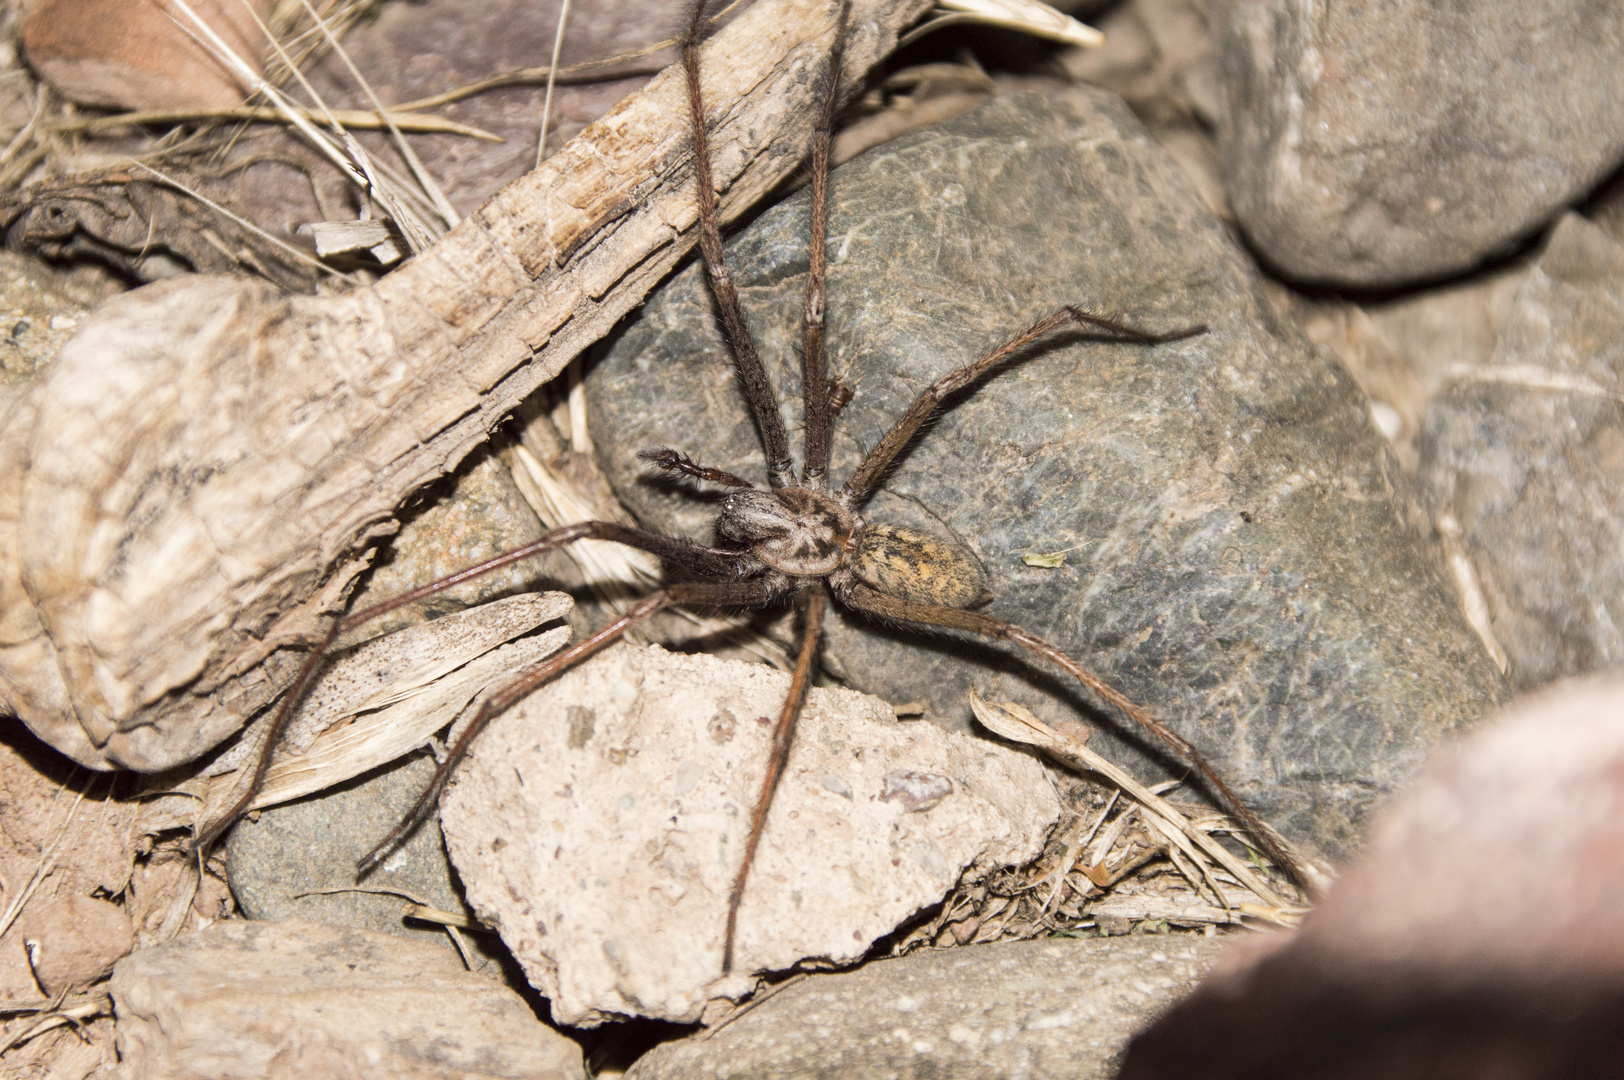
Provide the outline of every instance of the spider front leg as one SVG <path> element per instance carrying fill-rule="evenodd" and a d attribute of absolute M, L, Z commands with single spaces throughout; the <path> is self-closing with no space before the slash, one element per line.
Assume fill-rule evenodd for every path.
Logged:
<path fill-rule="evenodd" d="M 533 542 L 336 620 L 325 636 L 315 646 L 280 702 L 265 734 L 249 784 L 235 804 L 200 831 L 191 848 L 191 855 L 201 858 L 248 808 L 262 789 L 281 736 L 336 641 L 342 635 L 406 605 L 441 592 L 527 558 L 560 548 L 581 539 L 609 540 L 645 550 L 659 557 L 669 568 L 686 576 L 725 582 L 737 576 L 737 562 L 730 553 L 713 551 L 688 541 L 656 535 L 611 522 L 592 521 L 555 528 Z M 403 822 L 378 851 L 409 831 L 414 822 Z M 411 815 L 415 818 L 427 804 L 422 799 Z M 435 785 L 443 784 L 443 775 L 436 773 Z M 713 588 L 709 586 L 670 586 L 674 588 Z M 665 603 L 683 603 L 683 599 L 667 599 Z M 727 605 L 727 600 L 709 601 Z"/>
<path fill-rule="evenodd" d="M 897 598 L 850 580 L 836 584 L 836 595 L 846 606 L 882 619 L 960 630 L 1012 643 L 1066 671 L 1107 702 L 1115 706 L 1167 748 L 1179 760 L 1198 771 L 1216 795 L 1276 861 L 1298 884 L 1312 891 L 1313 881 L 1302 864 L 1261 820 L 1241 800 L 1193 745 L 1153 717 L 1149 712 L 1095 676 L 1054 645 L 1016 625 L 982 613 Z"/>

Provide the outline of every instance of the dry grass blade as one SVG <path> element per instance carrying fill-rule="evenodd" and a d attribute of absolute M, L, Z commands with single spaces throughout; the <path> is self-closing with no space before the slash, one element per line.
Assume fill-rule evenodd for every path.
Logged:
<path fill-rule="evenodd" d="M 1181 812 L 1135 779 L 1127 772 L 1084 745 L 1055 731 L 1017 703 L 988 703 L 972 690 L 971 705 L 977 719 L 995 733 L 1014 742 L 1033 746 L 1066 765 L 1083 767 L 1104 775 L 1140 803 L 1140 810 L 1173 843 L 1198 860 L 1197 850 L 1204 852 L 1223 867 L 1271 908 L 1288 909 L 1292 906 L 1239 859 L 1206 833 L 1194 827 Z"/>
<path fill-rule="evenodd" d="M 1037 0 L 938 0 L 939 6 L 951 11 L 922 25 L 904 37 L 901 43 L 907 44 L 945 26 L 967 23 L 995 26 L 1074 46 L 1099 47 L 1105 43 L 1105 36 L 1097 30 Z"/>
<path fill-rule="evenodd" d="M 547 78 L 535 160 L 535 167 L 539 168 L 545 158 L 548 127 L 550 123 L 557 68 L 570 11 L 570 0 L 563 0 L 557 22 Z"/>
<path fill-rule="evenodd" d="M 65 1008 L 60 1007 L 42 1017 L 36 1024 L 0 1041 L 0 1056 L 13 1048 L 55 1028 L 71 1024 L 76 1025 L 95 1016 L 111 1014 L 111 1000 L 104 995 L 97 999 Z"/>
<path fill-rule="evenodd" d="M 388 887 L 376 887 L 356 885 L 303 891 L 293 895 L 294 899 L 314 895 L 330 895 L 342 893 L 361 893 L 400 897 L 408 902 L 402 913 L 403 918 L 415 918 L 435 923 L 443 928 L 459 953 L 466 970 L 475 970 L 475 964 L 466 942 L 461 935 L 460 929 L 487 930 L 483 926 L 465 916 L 439 911 L 427 905 L 417 896 L 403 889 Z"/>
<path fill-rule="evenodd" d="M 0 913 L 0 936 L 4 935 L 15 921 L 40 884 L 54 869 L 59 849 L 68 835 L 69 828 L 85 795 L 84 791 L 79 791 L 57 829 L 49 845 L 43 850 L 28 883 L 21 892 L 14 895 L 3 913 Z"/>
<path fill-rule="evenodd" d="M 241 227 L 267 241 L 297 260 L 322 272 L 344 280 L 349 280 L 348 276 L 328 266 L 304 252 L 282 241 L 216 202 L 188 187 L 179 180 L 141 162 L 131 159 L 131 164 L 149 173 L 165 184 L 187 195 Z"/>
<path fill-rule="evenodd" d="M 292 124 L 288 113 L 270 107 L 246 106 L 218 109 L 145 110 L 98 117 L 83 117 L 51 123 L 44 129 L 53 133 L 79 132 L 97 134 L 133 127 L 215 121 Z M 446 118 L 402 113 L 398 108 L 383 112 L 355 109 L 334 109 L 322 111 L 347 128 L 369 130 L 397 127 L 403 132 L 459 135 L 493 143 L 506 142 L 502 136 Z M 312 110 L 292 105 L 291 110 L 308 121 L 322 118 Z"/>
<path fill-rule="evenodd" d="M 322 31 L 334 53 L 338 56 L 372 103 L 376 112 L 384 118 L 398 150 L 407 163 L 422 192 L 429 197 L 446 228 L 451 228 L 460 223 L 461 217 L 451 205 L 438 183 L 423 164 L 374 91 L 370 83 L 362 74 L 326 23 L 307 0 L 301 0 L 306 11 Z"/>

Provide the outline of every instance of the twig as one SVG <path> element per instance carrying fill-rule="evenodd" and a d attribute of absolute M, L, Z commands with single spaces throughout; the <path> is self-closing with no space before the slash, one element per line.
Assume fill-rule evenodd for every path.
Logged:
<path fill-rule="evenodd" d="M 1159 815 L 1167 824 L 1164 834 L 1189 854 L 1193 854 L 1192 846 L 1198 846 L 1233 874 L 1242 884 L 1267 902 L 1279 908 L 1290 905 L 1230 852 L 1205 833 L 1195 828 L 1178 810 L 1140 783 L 1124 770 L 1084 745 L 1061 735 L 1018 704 L 986 702 L 971 688 L 972 710 L 981 722 L 997 733 L 1020 743 L 1032 745 L 1068 764 L 1078 763 L 1107 777 L 1140 802 L 1142 813 Z"/>

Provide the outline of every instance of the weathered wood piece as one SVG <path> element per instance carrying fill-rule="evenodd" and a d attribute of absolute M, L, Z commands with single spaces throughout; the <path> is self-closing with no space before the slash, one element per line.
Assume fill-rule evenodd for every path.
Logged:
<path fill-rule="evenodd" d="M 117 298 L 95 312 L 36 386 L 0 397 L 0 705 L 65 754 L 92 768 L 165 769 L 193 759 L 226 738 L 280 693 L 304 650 L 366 565 L 371 545 L 395 529 L 395 508 L 409 493 L 453 468 L 521 399 L 614 325 L 687 253 L 698 231 L 680 73 L 670 70 L 624 101 L 536 171 L 511 184 L 439 243 L 373 286 L 330 297 L 286 297 L 262 282 L 220 278 L 172 279 Z M 797 167 L 805 154 L 837 13 L 823 0 L 763 0 L 710 41 L 703 62 L 722 217 L 735 218 Z M 856 2 L 841 84 L 853 88 L 929 3 L 922 0 Z"/>

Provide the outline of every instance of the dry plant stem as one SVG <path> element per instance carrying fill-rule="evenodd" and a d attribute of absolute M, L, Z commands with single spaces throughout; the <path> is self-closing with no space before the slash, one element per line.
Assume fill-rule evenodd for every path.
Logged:
<path fill-rule="evenodd" d="M 229 108 L 206 110 L 143 110 L 108 116 L 82 118 L 54 123 L 47 126 L 47 130 L 56 133 L 84 132 L 94 134 L 134 127 L 218 121 L 292 124 L 288 116 L 276 109 L 260 106 L 238 106 Z M 505 139 L 493 133 L 442 117 L 406 115 L 399 109 L 390 110 L 387 114 L 357 109 L 335 109 L 328 112 L 347 128 L 371 130 L 385 129 L 392 124 L 404 132 L 461 135 L 492 143 L 504 143 Z M 295 107 L 295 111 L 308 120 L 323 119 L 309 110 Z"/>
<path fill-rule="evenodd" d="M 813 585 L 800 602 L 803 618 L 802 643 L 790 685 L 772 734 L 771 747 L 761 790 L 758 794 L 742 858 L 729 894 L 722 966 L 722 974 L 727 975 L 732 971 L 737 915 L 771 805 L 784 772 L 795 735 L 798 717 L 808 689 L 821 638 L 825 608 L 825 596 L 821 588 Z"/>
<path fill-rule="evenodd" d="M 685 74 L 668 70 L 420 255 L 374 285 L 333 297 L 284 297 L 260 283 L 214 278 L 169 281 L 117 298 L 86 320 L 41 383 L 0 403 L 0 620 L 13 629 L 0 644 L 0 696 L 45 740 L 92 768 L 171 769 L 213 748 L 284 692 L 381 536 L 393 530 L 397 505 L 412 492 L 454 468 L 520 401 L 635 307 L 697 239 Z M 710 126 L 718 223 L 739 214 L 801 165 L 822 103 L 805 71 L 821 69 L 835 30 L 832 8 L 814 0 L 764 0 L 704 45 L 706 94 L 726 105 Z M 843 86 L 878 60 L 929 0 L 863 0 L 855 5 Z"/>
<path fill-rule="evenodd" d="M 1287 874 L 1305 889 L 1313 889 L 1313 880 L 1297 858 L 1276 840 L 1271 830 L 1247 807 L 1193 745 L 1150 715 L 1147 711 L 1079 665 L 1061 650 L 1018 626 L 975 611 L 941 607 L 891 597 L 862 585 L 854 585 L 842 598 L 848 605 L 886 619 L 908 621 L 966 631 L 997 640 L 1009 641 L 1063 669 L 1123 713 L 1174 754 L 1178 760 L 1198 771 L 1211 789 Z"/>

